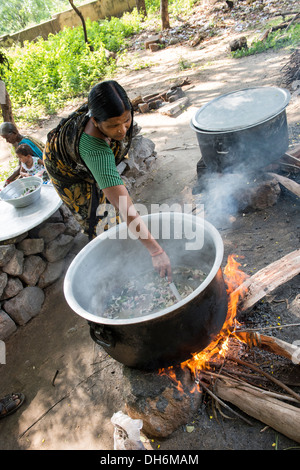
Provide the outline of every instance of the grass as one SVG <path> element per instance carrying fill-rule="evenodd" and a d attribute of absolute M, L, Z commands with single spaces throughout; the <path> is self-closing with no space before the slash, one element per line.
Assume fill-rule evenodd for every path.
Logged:
<path fill-rule="evenodd" d="M 292 49 L 297 47 L 300 43 L 300 24 L 296 24 L 289 27 L 288 31 L 282 30 L 278 30 L 270 33 L 266 39 L 262 41 L 256 40 L 253 41 L 248 49 L 243 48 L 243 49 L 235 51 L 231 53 L 234 58 L 238 58 L 256 54 L 261 53 L 269 49 L 277 50 L 284 47 L 288 47 Z M 268 27 L 265 28 L 268 29 Z"/>

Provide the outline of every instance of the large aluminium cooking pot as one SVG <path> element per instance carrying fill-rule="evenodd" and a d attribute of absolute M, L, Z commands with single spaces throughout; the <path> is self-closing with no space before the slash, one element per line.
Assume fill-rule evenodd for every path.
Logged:
<path fill-rule="evenodd" d="M 101 309 L 101 296 L 114 291 L 114 286 L 119 286 L 130 278 L 142 277 L 145 272 L 153 269 L 151 258 L 141 242 L 129 235 L 126 224 L 122 223 L 100 235 L 85 246 L 74 259 L 67 272 L 64 283 L 65 298 L 72 309 L 89 322 L 92 339 L 104 348 L 113 358 L 129 367 L 152 370 L 180 363 L 190 358 L 193 354 L 201 351 L 213 340 L 223 326 L 227 312 L 227 294 L 221 267 L 223 256 L 223 243 L 220 235 L 216 229 L 202 218 L 178 212 L 162 212 L 141 217 L 147 224 L 151 232 L 158 240 L 169 256 L 173 268 L 182 266 L 200 269 L 208 274 L 204 281 L 189 295 L 172 306 L 148 315 L 130 319 L 110 319 L 98 314 Z M 97 314 L 95 310 L 95 298 L 97 306 Z"/>
<path fill-rule="evenodd" d="M 275 87 L 257 87 L 236 91 L 222 95 L 212 100 L 197 110 L 191 121 L 191 127 L 195 131 L 202 158 L 207 168 L 212 171 L 252 171 L 267 166 L 284 155 L 288 147 L 288 129 L 285 109 L 289 102 L 291 96 L 287 90 Z"/>

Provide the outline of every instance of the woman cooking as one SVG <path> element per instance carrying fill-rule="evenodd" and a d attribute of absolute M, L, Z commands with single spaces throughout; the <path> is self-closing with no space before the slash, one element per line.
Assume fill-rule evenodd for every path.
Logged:
<path fill-rule="evenodd" d="M 167 275 L 170 282 L 172 277 L 170 259 L 148 230 L 134 206 L 126 188 L 117 170 L 117 165 L 127 153 L 131 143 L 133 123 L 133 111 L 131 103 L 125 91 L 116 81 L 110 80 L 95 85 L 89 93 L 87 105 L 82 106 L 68 117 L 60 122 L 59 126 L 48 134 L 44 155 L 44 163 L 53 185 L 64 202 L 72 211 L 90 240 L 113 224 L 121 222 L 118 213 L 130 228 L 133 224 L 140 240 L 148 251 L 155 270 L 163 277 Z M 107 204 L 113 205 L 117 213 L 112 215 L 107 211 Z"/>

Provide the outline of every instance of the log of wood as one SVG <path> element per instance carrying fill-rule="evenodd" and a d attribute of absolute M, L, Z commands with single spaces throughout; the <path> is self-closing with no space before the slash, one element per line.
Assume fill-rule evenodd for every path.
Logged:
<path fill-rule="evenodd" d="M 285 153 L 289 156 L 290 156 L 300 159 L 300 145 L 299 145 L 292 150 L 287 153 Z"/>
<path fill-rule="evenodd" d="M 239 303 L 239 308 L 246 310 L 251 307 L 261 299 L 281 285 L 287 282 L 300 273 L 300 249 L 299 249 L 292 252 L 262 269 L 242 283 L 234 292 L 235 295 L 246 291 L 246 293 L 241 299 Z"/>
<path fill-rule="evenodd" d="M 250 416 L 266 424 L 295 442 L 300 443 L 300 408 L 291 405 L 274 398 L 265 395 L 263 391 L 258 388 L 254 387 L 233 379 L 222 377 L 215 381 L 214 386 L 214 393 L 223 400 L 231 403 Z"/>
<path fill-rule="evenodd" d="M 274 178 L 282 185 L 297 196 L 298 197 L 300 197 L 300 185 L 296 182 L 284 176 L 273 173 L 269 173 L 267 174 L 271 176 Z"/>
<path fill-rule="evenodd" d="M 300 169 L 300 149 L 299 151 L 299 155 L 296 154 L 296 155 L 285 153 L 283 157 L 279 160 L 279 163 L 290 163 L 294 165 Z"/>
<path fill-rule="evenodd" d="M 255 347 L 268 351 L 291 360 L 295 364 L 300 364 L 300 347 L 286 342 L 277 338 L 264 335 L 257 333 L 242 331 L 236 331 L 235 336 L 239 339 L 245 342 L 250 348 Z"/>

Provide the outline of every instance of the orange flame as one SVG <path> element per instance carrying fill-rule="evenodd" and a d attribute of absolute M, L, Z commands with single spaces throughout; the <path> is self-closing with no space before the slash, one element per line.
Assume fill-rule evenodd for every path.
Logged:
<path fill-rule="evenodd" d="M 243 283 L 248 277 L 240 268 L 241 264 L 236 261 L 237 255 L 230 255 L 228 258 L 227 264 L 224 270 L 224 275 L 228 297 L 228 308 L 226 320 L 220 332 L 217 336 L 215 340 L 210 343 L 204 350 L 196 354 L 190 359 L 180 364 L 182 369 L 187 367 L 192 371 L 193 375 L 197 378 L 201 370 L 209 368 L 208 362 L 212 361 L 216 358 L 225 357 L 228 346 L 230 336 L 234 335 L 234 331 L 239 324 L 236 319 L 238 304 L 245 294 L 247 289 L 243 287 Z M 163 369 L 159 373 L 167 373 L 177 384 L 178 391 L 183 391 L 181 382 L 176 381 L 176 376 L 172 368 L 168 368 L 167 370 Z M 193 393 L 194 389 L 189 392 Z"/>

